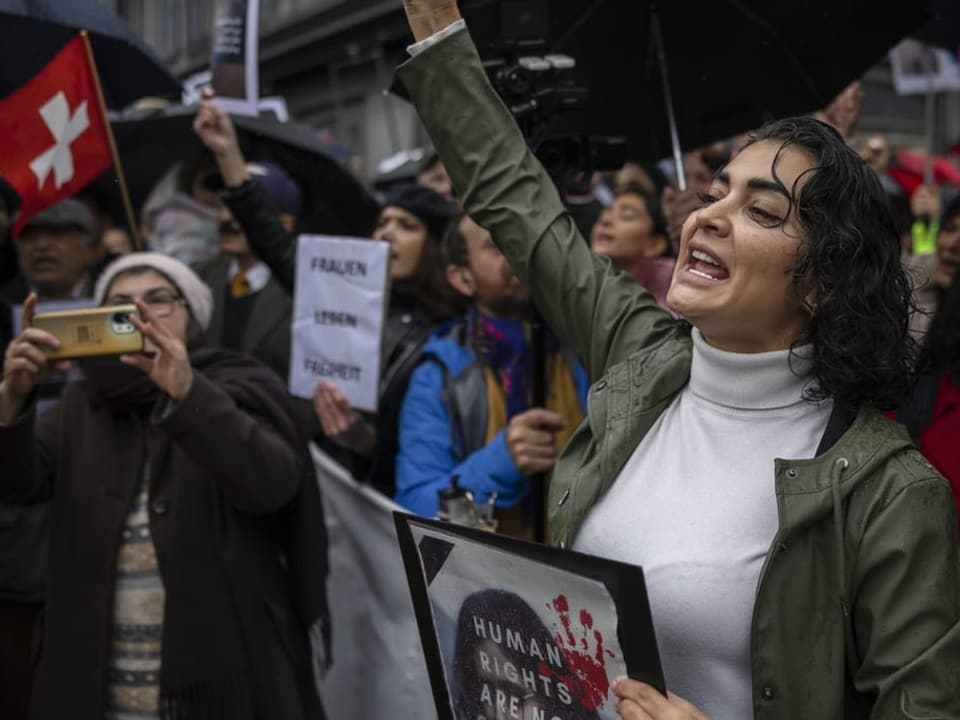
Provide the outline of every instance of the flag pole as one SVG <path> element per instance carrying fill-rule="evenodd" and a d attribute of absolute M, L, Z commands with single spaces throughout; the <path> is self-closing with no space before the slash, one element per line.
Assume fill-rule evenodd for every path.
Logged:
<path fill-rule="evenodd" d="M 81 29 L 80 34 L 83 40 L 94 81 L 101 113 L 103 119 L 115 170 L 131 236 L 134 252 L 143 250 L 143 245 L 138 226 L 136 222 L 125 176 L 117 148 L 104 97 L 98 68 L 87 31 Z"/>

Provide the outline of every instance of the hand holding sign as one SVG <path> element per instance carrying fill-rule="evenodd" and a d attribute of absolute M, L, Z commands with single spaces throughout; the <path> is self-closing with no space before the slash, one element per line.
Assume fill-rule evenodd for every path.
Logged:
<path fill-rule="evenodd" d="M 692 704 L 684 699 L 670 693 L 665 697 L 658 691 L 647 684 L 621 677 L 612 684 L 611 688 L 618 697 L 617 712 L 625 720 L 708 720 L 707 716 Z"/>
<path fill-rule="evenodd" d="M 375 448 L 375 435 L 373 427 L 367 422 L 352 408 L 348 399 L 336 386 L 324 381 L 320 381 L 314 391 L 313 404 L 325 435 L 329 439 L 362 455 L 372 456 Z"/>

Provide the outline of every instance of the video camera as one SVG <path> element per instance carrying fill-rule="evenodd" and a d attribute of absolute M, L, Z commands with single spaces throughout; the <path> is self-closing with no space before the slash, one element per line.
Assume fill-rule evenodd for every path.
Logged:
<path fill-rule="evenodd" d="M 479 49 L 492 84 L 514 116 L 531 147 L 558 185 L 566 189 L 588 180 L 595 170 L 612 170 L 621 167 L 626 157 L 626 138 L 591 137 L 586 127 L 585 114 L 590 98 L 590 90 L 579 83 L 576 57 L 553 51 L 562 32 L 569 33 L 577 24 L 577 18 L 571 18 L 570 10 L 583 17 L 591 11 L 592 2 L 564 3 L 563 18 L 551 12 L 549 0 L 477 0 L 463 3 L 462 10 Z"/>

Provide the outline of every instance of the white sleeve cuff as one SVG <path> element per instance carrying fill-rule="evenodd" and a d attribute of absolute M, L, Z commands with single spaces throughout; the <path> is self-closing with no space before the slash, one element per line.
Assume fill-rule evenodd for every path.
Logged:
<path fill-rule="evenodd" d="M 407 47 L 407 51 L 410 56 L 414 57 L 434 45 L 446 38 L 466 28 L 465 20 L 460 19 L 440 31 L 421 41 Z"/>

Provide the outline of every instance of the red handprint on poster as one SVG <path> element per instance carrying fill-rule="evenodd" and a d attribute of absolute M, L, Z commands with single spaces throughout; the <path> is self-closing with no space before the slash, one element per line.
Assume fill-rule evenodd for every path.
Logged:
<path fill-rule="evenodd" d="M 572 673 L 569 677 L 558 678 L 574 691 L 586 709 L 591 710 L 601 708 L 609 692 L 610 682 L 606 667 L 608 659 L 616 659 L 616 653 L 604 647 L 604 638 L 601 632 L 594 627 L 593 617 L 587 609 L 580 609 L 578 616 L 579 626 L 574 629 L 568 598 L 564 595 L 559 595 L 546 607 L 558 616 L 559 626 L 554 622 L 555 640 L 565 655 Z M 541 671 L 551 672 L 550 668 L 545 666 Z"/>

